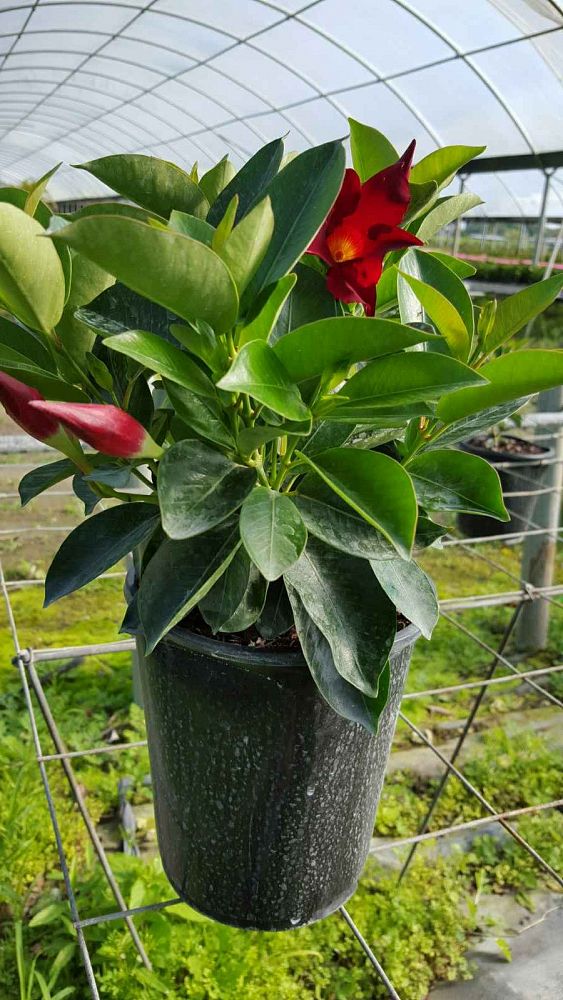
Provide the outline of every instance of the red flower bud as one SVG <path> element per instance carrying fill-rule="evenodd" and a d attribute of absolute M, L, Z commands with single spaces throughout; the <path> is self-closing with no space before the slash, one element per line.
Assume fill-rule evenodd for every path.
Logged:
<path fill-rule="evenodd" d="M 42 413 L 31 406 L 32 402 L 45 400 L 39 391 L 24 384 L 6 373 L 0 372 L 0 399 L 7 413 L 22 429 L 35 438 L 41 441 L 46 441 L 55 435 L 60 431 L 59 422 L 47 413 Z"/>
<path fill-rule="evenodd" d="M 162 450 L 136 419 L 121 409 L 111 404 L 102 404 L 41 401 L 30 403 L 33 408 L 58 420 L 65 427 L 96 450 L 108 455 L 121 458 L 158 457 Z"/>

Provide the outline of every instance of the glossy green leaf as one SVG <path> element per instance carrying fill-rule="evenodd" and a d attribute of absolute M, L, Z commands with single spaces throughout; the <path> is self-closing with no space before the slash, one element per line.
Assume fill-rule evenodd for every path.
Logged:
<path fill-rule="evenodd" d="M 318 475 L 308 474 L 299 486 L 299 492 L 293 499 L 309 532 L 327 544 L 348 554 L 367 559 L 391 559 L 396 557 L 396 549 L 378 530 L 345 501 Z"/>
<path fill-rule="evenodd" d="M 355 424 L 351 423 L 347 424 L 343 422 L 339 423 L 330 421 L 320 421 L 315 425 L 313 430 L 307 440 L 301 444 L 300 449 L 305 455 L 312 456 L 328 449 L 338 447 L 344 443 L 354 430 Z"/>
<path fill-rule="evenodd" d="M 400 270 L 401 277 L 406 281 L 417 297 L 424 310 L 446 342 L 452 356 L 463 362 L 468 360 L 471 344 L 470 334 L 464 321 L 450 298 L 434 285 L 418 279 Z M 444 266 L 443 271 L 448 272 L 453 282 L 458 282 L 463 290 L 463 283 L 450 271 Z"/>
<path fill-rule="evenodd" d="M 264 605 L 256 623 L 257 629 L 263 639 L 272 639 L 282 635 L 290 629 L 294 623 L 293 613 L 283 579 L 269 583 Z"/>
<path fill-rule="evenodd" d="M 53 357 L 48 348 L 47 344 L 40 337 L 8 319 L 0 316 L 0 360 L 2 357 L 4 348 L 17 352 L 17 354 L 43 370 L 54 372 L 55 367 Z"/>
<path fill-rule="evenodd" d="M 251 283 L 249 294 L 255 296 L 267 285 L 288 273 L 308 246 L 326 217 L 340 190 L 345 168 L 345 153 L 340 141 L 323 144 L 304 151 L 288 164 L 271 182 L 268 189 L 275 220 L 274 232 L 264 259 Z"/>
<path fill-rule="evenodd" d="M 210 205 L 203 192 L 180 167 L 168 161 L 140 154 L 127 153 L 107 156 L 74 166 L 90 173 L 118 193 L 163 218 L 167 220 L 174 209 L 205 218 Z"/>
<path fill-rule="evenodd" d="M 445 393 L 452 393 L 460 387 L 484 383 L 483 376 L 455 359 L 437 354 L 424 352 L 410 352 L 374 359 L 350 379 L 339 393 L 333 396 L 328 405 L 338 405 L 341 399 L 348 404 L 338 408 L 341 414 L 361 408 L 365 411 L 369 406 L 373 409 L 384 408 L 390 410 L 392 406 L 399 412 L 404 405 L 423 400 L 440 399 Z"/>
<path fill-rule="evenodd" d="M 243 453 L 250 453 L 265 443 L 272 441 L 282 436 L 307 436 L 310 432 L 313 421 L 309 420 L 304 422 L 285 422 L 279 425 L 272 426 L 258 424 L 252 427 L 243 429 L 238 436 L 238 445 Z"/>
<path fill-rule="evenodd" d="M 478 371 L 488 380 L 489 384 L 471 388 L 461 389 L 441 400 L 437 409 L 437 415 L 444 423 L 449 424 L 485 409 L 541 391 L 559 386 L 563 381 L 563 351 L 534 349 L 518 351 L 494 359 L 481 367 Z"/>
<path fill-rule="evenodd" d="M 198 365 L 183 351 L 154 334 L 143 331 L 136 330 L 106 338 L 105 347 L 134 359 L 152 371 L 156 372 L 200 395 L 215 398 L 216 394 L 213 384 Z"/>
<path fill-rule="evenodd" d="M 157 215 L 135 205 L 121 203 L 114 200 L 106 202 L 95 202 L 89 205 L 86 205 L 72 213 L 60 213 L 60 217 L 65 219 L 68 223 L 77 221 L 80 219 L 94 215 L 108 215 L 115 216 L 117 215 L 143 222 L 147 222 L 150 220 L 161 221 Z"/>
<path fill-rule="evenodd" d="M 411 227 L 422 241 L 428 242 L 445 226 L 467 213 L 471 209 L 482 203 L 482 199 L 476 195 L 466 192 L 439 200 L 434 207 Z"/>
<path fill-rule="evenodd" d="M 433 151 L 413 166 L 409 179 L 418 184 L 434 181 L 441 187 L 447 186 L 456 174 L 463 166 L 482 153 L 486 147 L 482 146 L 451 145 L 443 147 Z"/>
<path fill-rule="evenodd" d="M 416 499 L 413 486 L 408 474 L 400 464 L 382 453 L 348 448 L 335 448 L 315 456 L 314 460 L 307 458 L 308 463 L 335 493 L 370 524 L 381 532 L 395 547 L 400 554 L 408 558 L 413 545 L 417 515 Z"/>
<path fill-rule="evenodd" d="M 349 116 L 348 120 L 350 128 L 350 143 L 353 166 L 363 183 L 383 169 L 399 159 L 399 154 L 389 140 L 375 128 L 357 121 Z"/>
<path fill-rule="evenodd" d="M 121 504 L 100 512 L 78 525 L 64 541 L 55 556 L 48 571 L 45 584 L 45 606 L 82 587 L 113 566 L 153 533 L 159 521 L 158 508 L 153 503 L 140 502 Z"/>
<path fill-rule="evenodd" d="M 348 556 L 311 537 L 300 559 L 284 576 L 286 583 L 296 591 L 307 613 L 329 643 L 337 672 L 352 685 L 370 697 L 377 696 L 380 675 L 386 664 L 396 633 L 396 615 L 395 608 L 384 593 L 366 560 Z"/>
<path fill-rule="evenodd" d="M 326 286 L 326 277 L 315 269 L 299 262 L 294 269 L 297 279 L 295 286 L 283 305 L 276 323 L 269 337 L 269 342 L 273 345 L 292 330 L 323 318 L 340 317 L 344 315 L 342 304 L 331 295 Z"/>
<path fill-rule="evenodd" d="M 499 405 L 487 408 L 455 421 L 447 427 L 446 431 L 441 433 L 434 444 L 431 440 L 427 446 L 428 450 L 451 445 L 470 438 L 482 431 L 490 429 L 512 415 L 528 401 L 529 397 L 522 397 Z"/>
<path fill-rule="evenodd" d="M 227 633 L 244 631 L 256 622 L 264 607 L 268 584 L 255 565 L 251 562 L 247 585 L 241 601 L 231 616 L 223 625 L 221 631 Z"/>
<path fill-rule="evenodd" d="M 409 181 L 410 197 L 409 205 L 401 223 L 401 228 L 407 228 L 411 221 L 418 217 L 433 204 L 437 196 L 438 186 L 434 181 L 419 184 Z"/>
<path fill-rule="evenodd" d="M 441 251 L 431 250 L 431 256 L 443 263 L 459 277 L 463 279 L 474 276 L 477 269 L 470 261 L 463 260 Z"/>
<path fill-rule="evenodd" d="M 417 626 L 426 638 L 430 639 L 439 616 L 439 607 L 435 588 L 431 579 L 415 562 L 395 559 L 372 561 L 371 567 L 383 589 L 398 611 L 402 612 L 410 622 Z"/>
<path fill-rule="evenodd" d="M 240 532 L 243 543 L 249 555 L 267 581 L 277 580 L 299 558 L 307 540 L 307 531 L 298 510 L 290 497 L 259 485 L 249 494 L 242 507 L 240 517 Z"/>
<path fill-rule="evenodd" d="M 465 360 L 469 353 L 469 345 L 474 331 L 474 316 L 471 298 L 462 280 L 447 263 L 435 254 L 414 249 L 408 250 L 408 256 L 413 257 L 416 265 L 416 273 L 412 272 L 418 278 L 427 285 L 438 291 L 450 304 L 458 314 L 467 332 L 467 353 L 464 358 L 460 356 L 460 360 Z M 441 331 L 440 324 L 433 314 L 430 308 L 425 309 Z M 441 310 L 438 309 L 438 318 Z"/>
<path fill-rule="evenodd" d="M 0 202 L 11 204 L 16 207 L 24 211 L 28 193 L 24 188 L 16 187 L 0 187 Z M 49 226 L 52 215 L 51 211 L 45 203 L 40 201 L 37 206 L 35 213 L 35 217 L 46 230 Z"/>
<path fill-rule="evenodd" d="M 426 510 L 468 512 L 488 515 L 503 521 L 510 520 L 502 496 L 502 488 L 498 473 L 490 464 L 480 457 L 460 451 L 447 449 L 430 451 L 420 454 L 410 461 L 408 466 L 419 502 Z"/>
<path fill-rule="evenodd" d="M 196 321 L 188 325 L 180 324 L 171 324 L 170 332 L 179 343 L 186 347 L 189 352 L 199 358 L 213 371 L 217 369 L 223 369 L 228 362 L 228 352 L 224 341 L 219 339 L 211 327 L 203 321 Z"/>
<path fill-rule="evenodd" d="M 232 617 L 243 602 L 249 583 L 251 567 L 251 561 L 245 549 L 241 546 L 238 550 L 222 575 L 199 603 L 199 609 L 203 617 L 212 629 L 213 633 L 217 633 Z"/>
<path fill-rule="evenodd" d="M 392 321 L 362 317 L 336 317 L 320 320 L 295 329 L 279 340 L 274 347 L 275 353 L 284 365 L 293 381 L 298 382 L 321 374 L 348 370 L 354 363 L 397 352 L 416 344 L 434 339 L 433 335 Z"/>
<path fill-rule="evenodd" d="M 22 507 L 49 488 L 72 476 L 76 470 L 75 464 L 66 458 L 34 469 L 24 475 L 20 481 L 18 488 Z"/>
<path fill-rule="evenodd" d="M 204 220 L 193 215 L 174 210 L 171 214 L 168 224 L 168 228 L 181 233 L 206 245 L 211 248 L 213 239 L 216 230 Z"/>
<path fill-rule="evenodd" d="M 216 226 L 223 216 L 233 196 L 238 195 L 237 221 L 241 220 L 246 213 L 263 197 L 271 181 L 277 174 L 283 154 L 283 143 L 281 139 L 277 139 L 258 150 L 251 158 L 238 172 L 222 191 L 212 206 L 206 219 L 209 223 Z"/>
<path fill-rule="evenodd" d="M 307 420 L 310 414 L 300 395 L 299 391 L 289 378 L 284 368 L 271 347 L 260 341 L 252 341 L 244 346 L 237 355 L 229 370 L 217 384 L 219 388 L 233 392 L 242 392 L 247 393 L 276 412 L 292 420 Z"/>
<path fill-rule="evenodd" d="M 223 190 L 233 179 L 236 173 L 235 169 L 226 154 L 220 161 L 206 172 L 199 180 L 199 187 L 203 192 L 210 206 L 212 206 Z"/>
<path fill-rule="evenodd" d="M 166 540 L 159 548 L 148 564 L 141 579 L 137 602 L 140 619 L 146 641 L 146 652 L 150 653 L 164 635 L 200 601 L 224 572 L 240 545 L 238 522 L 227 522 L 219 525 L 210 531 L 196 537 L 183 540 Z"/>
<path fill-rule="evenodd" d="M 34 364 L 31 360 L 8 346 L 0 345 L 0 370 L 36 389 L 47 399 L 56 400 L 82 402 L 90 401 L 82 390 L 70 383 L 54 375 L 52 371 L 45 371 Z"/>
<path fill-rule="evenodd" d="M 225 243 L 234 228 L 238 207 L 238 195 L 234 195 L 229 203 L 223 216 L 218 223 L 213 235 L 212 243 L 212 247 L 215 252 L 220 254 Z"/>
<path fill-rule="evenodd" d="M 25 212 L 32 217 L 35 216 L 36 212 L 45 190 L 49 182 L 62 164 L 58 163 L 34 183 L 27 193 L 25 204 Z"/>
<path fill-rule="evenodd" d="M 181 440 L 165 451 L 159 465 L 158 480 L 158 493 L 164 530 L 169 537 L 175 539 L 186 539 L 203 533 L 223 521 L 239 507 L 251 491 L 256 481 L 256 470 L 234 463 L 206 444 L 195 440 Z"/>
<path fill-rule="evenodd" d="M 33 329 L 51 333 L 59 320 L 64 306 L 65 296 L 65 285 L 63 269 L 58 255 L 50 240 L 46 238 L 41 224 L 21 210 L 8 203 L 0 202 L 0 302 L 21 321 Z"/>
<path fill-rule="evenodd" d="M 198 435 L 225 449 L 234 450 L 235 444 L 233 437 L 223 421 L 223 413 L 218 401 L 205 397 L 199 397 L 191 391 L 164 378 L 164 383 L 168 397 L 178 417 Z"/>
<path fill-rule="evenodd" d="M 247 319 L 238 336 L 238 342 L 240 347 L 253 340 L 260 340 L 267 341 L 274 327 L 287 298 L 291 292 L 297 280 L 297 276 L 293 272 L 266 287 L 256 300 Z"/>
<path fill-rule="evenodd" d="M 81 219 L 53 235 L 52 239 L 65 241 L 137 293 L 161 305 L 187 320 L 204 319 L 220 334 L 234 325 L 238 310 L 238 298 L 235 284 L 224 262 L 209 247 L 178 232 L 156 229 L 147 224 L 130 219 L 108 216 L 92 216 Z"/>
<path fill-rule="evenodd" d="M 557 274 L 552 277 L 538 282 L 498 301 L 492 326 L 485 339 L 484 348 L 486 352 L 490 352 L 503 344 L 556 300 L 563 288 L 563 274 Z"/>
<path fill-rule="evenodd" d="M 266 253 L 274 231 L 274 218 L 270 200 L 267 196 L 261 201 L 249 212 L 243 218 L 234 228 L 219 251 L 220 255 L 227 265 L 234 278 L 240 297 L 260 265 Z"/>

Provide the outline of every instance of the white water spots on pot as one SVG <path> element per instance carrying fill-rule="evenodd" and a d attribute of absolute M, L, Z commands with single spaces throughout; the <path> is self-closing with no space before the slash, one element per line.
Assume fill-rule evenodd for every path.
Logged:
<path fill-rule="evenodd" d="M 315 786 L 313 785 L 309 785 L 306 789 L 306 794 L 308 797 L 312 797 L 314 795 L 315 791 Z"/>

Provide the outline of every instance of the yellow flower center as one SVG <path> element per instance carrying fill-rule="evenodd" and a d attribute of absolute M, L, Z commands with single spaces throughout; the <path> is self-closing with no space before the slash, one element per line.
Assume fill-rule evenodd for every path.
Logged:
<path fill-rule="evenodd" d="M 363 248 L 364 240 L 362 235 L 359 231 L 348 226 L 340 226 L 335 229 L 326 240 L 333 260 L 338 263 L 354 259 L 360 256 Z"/>

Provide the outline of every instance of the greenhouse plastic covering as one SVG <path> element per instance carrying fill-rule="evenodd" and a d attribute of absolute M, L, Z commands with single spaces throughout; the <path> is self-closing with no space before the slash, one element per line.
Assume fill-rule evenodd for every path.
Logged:
<path fill-rule="evenodd" d="M 9 0 L 0 5 L 0 182 L 9 185 L 36 178 L 59 161 L 64 164 L 48 186 L 54 200 L 102 197 L 106 189 L 91 176 L 68 166 L 112 152 L 136 151 L 159 156 L 189 167 L 197 160 L 204 169 L 227 152 L 238 166 L 268 139 L 287 134 L 286 147 L 297 150 L 348 133 L 347 115 L 376 125 L 401 149 L 415 136 L 420 156 L 447 143 L 487 144 L 486 156 L 539 155 L 563 150 L 563 4 L 554 0 L 245 0 L 87 0 Z M 474 175 L 469 186 L 485 200 L 489 216 L 536 216 L 540 209 L 544 177 L 539 159 L 536 168 Z M 563 212 L 563 169 L 557 170 L 550 185 L 547 214 L 559 218 Z"/>

